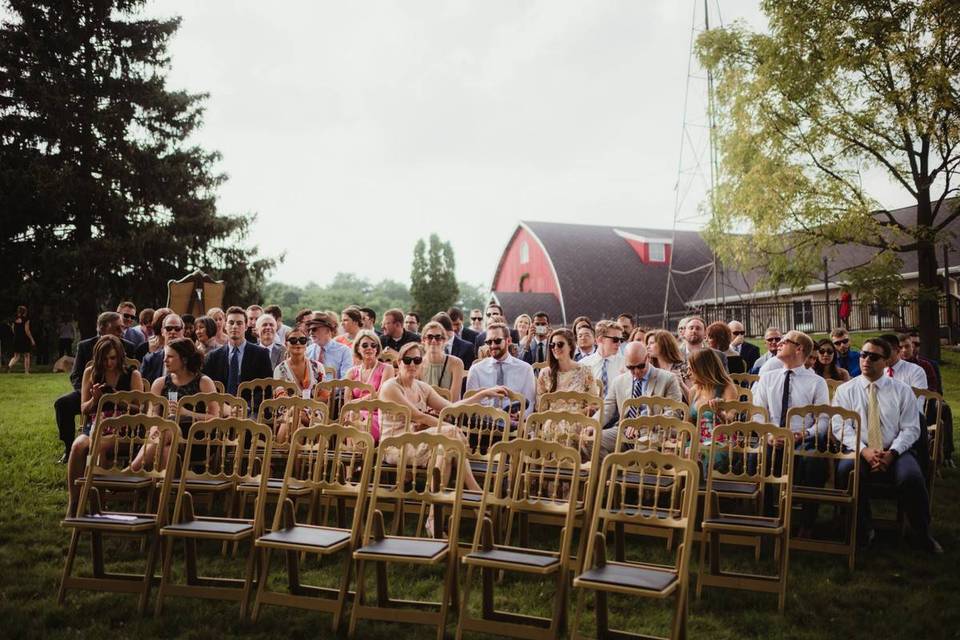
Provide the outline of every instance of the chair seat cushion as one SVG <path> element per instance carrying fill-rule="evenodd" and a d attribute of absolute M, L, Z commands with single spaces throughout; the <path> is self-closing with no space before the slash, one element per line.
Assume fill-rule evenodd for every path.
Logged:
<path fill-rule="evenodd" d="M 134 514 L 99 514 L 93 515 L 67 518 L 62 521 L 64 526 L 80 527 L 89 526 L 97 526 L 119 528 L 129 528 L 142 527 L 156 524 L 156 518 L 151 516 L 138 515 Z"/>
<path fill-rule="evenodd" d="M 209 478 L 197 478 L 195 479 L 188 479 L 186 484 L 188 488 L 195 488 L 210 489 L 210 490 L 230 487 L 232 483 L 230 480 Z"/>
<path fill-rule="evenodd" d="M 465 558 L 476 560 L 544 568 L 559 564 L 559 559 L 555 556 L 533 553 L 526 553 L 496 548 L 488 551 L 478 551 L 469 553 Z"/>
<path fill-rule="evenodd" d="M 705 519 L 704 518 L 703 525 L 719 527 L 728 526 L 739 526 L 754 527 L 774 530 L 780 528 L 782 525 L 778 519 L 772 518 L 751 518 L 732 515 Z"/>
<path fill-rule="evenodd" d="M 115 475 L 94 475 L 93 480 L 94 486 L 104 486 L 115 485 L 133 488 L 137 488 L 141 487 L 145 488 L 153 485 L 155 481 L 153 478 L 145 477 L 137 475 L 126 475 L 119 474 Z"/>
<path fill-rule="evenodd" d="M 675 572 L 662 570 L 658 570 L 635 566 L 616 564 L 607 564 L 606 566 L 589 569 L 578 576 L 578 580 L 603 584 L 633 587 L 639 589 L 653 591 L 661 591 L 677 581 L 677 576 Z"/>
<path fill-rule="evenodd" d="M 747 495 L 752 495 L 758 492 L 758 487 L 755 483 L 721 480 L 715 480 L 713 484 L 713 489 L 719 493 Z M 703 478 L 699 489 L 705 490 L 707 485 Z"/>
<path fill-rule="evenodd" d="M 191 521 L 167 525 L 161 531 L 171 533 L 203 533 L 233 535 L 248 533 L 253 531 L 253 526 L 248 522 L 236 522 L 213 520 L 196 519 Z"/>
<path fill-rule="evenodd" d="M 259 481 L 244 481 L 238 485 L 239 490 L 247 492 L 259 490 Z M 283 478 L 269 478 L 267 482 L 267 487 L 268 491 L 280 491 L 283 485 Z M 288 491 L 295 492 L 309 490 L 304 482 L 290 481 Z"/>
<path fill-rule="evenodd" d="M 674 479 L 672 476 L 658 476 L 651 474 L 643 474 L 643 484 L 649 486 L 658 486 L 664 488 L 668 488 L 673 485 Z M 628 472 L 626 475 L 626 483 L 634 485 L 640 481 L 640 473 Z"/>
<path fill-rule="evenodd" d="M 360 548 L 356 553 L 364 555 L 371 555 L 398 556 L 425 559 L 435 558 L 444 552 L 448 550 L 448 542 L 440 540 L 433 540 L 398 538 L 386 538 L 379 541 L 375 541 Z"/>
<path fill-rule="evenodd" d="M 350 531 L 345 531 L 299 526 L 296 526 L 268 533 L 258 539 L 258 544 L 263 543 L 282 545 L 310 546 L 325 549 L 341 544 L 350 539 Z"/>

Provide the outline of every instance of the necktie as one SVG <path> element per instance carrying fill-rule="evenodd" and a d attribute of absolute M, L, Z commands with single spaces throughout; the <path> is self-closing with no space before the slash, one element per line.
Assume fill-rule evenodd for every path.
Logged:
<path fill-rule="evenodd" d="M 886 372 L 889 378 L 890 377 L 894 377 L 894 371 L 892 366 L 888 366 Z"/>
<path fill-rule="evenodd" d="M 637 398 L 642 397 L 642 379 L 634 379 L 632 389 L 632 393 L 631 398 Z M 629 409 L 627 417 L 629 418 L 633 418 L 637 417 L 637 407 L 634 406 Z"/>
<path fill-rule="evenodd" d="M 326 363 L 325 362 L 325 350 L 323 346 L 322 345 L 318 345 L 318 361 L 322 364 Z"/>
<path fill-rule="evenodd" d="M 503 363 L 499 361 L 496 364 L 497 373 L 496 371 L 496 385 L 500 386 L 504 385 L 504 376 Z"/>
<path fill-rule="evenodd" d="M 882 450 L 883 448 L 883 441 L 880 418 L 880 412 L 877 391 L 877 383 L 871 382 L 868 386 L 868 400 L 867 415 L 868 437 L 868 446 L 872 448 Z"/>
<path fill-rule="evenodd" d="M 544 351 L 543 342 L 537 342 L 537 352 L 536 361 L 541 363 L 544 359 Z"/>
<path fill-rule="evenodd" d="M 239 348 L 233 347 L 231 349 L 232 353 L 230 359 L 226 392 L 231 395 L 236 395 L 236 393 L 238 388 L 240 373 Z"/>
<path fill-rule="evenodd" d="M 602 363 L 601 376 L 601 381 L 605 392 L 608 386 L 608 377 L 607 370 L 608 360 L 604 359 Z"/>
<path fill-rule="evenodd" d="M 790 392 L 790 378 L 793 372 L 788 369 L 785 374 L 783 390 L 781 402 L 781 411 L 779 423 L 780 428 L 784 428 L 786 426 L 787 418 L 787 413 L 789 408 Z"/>

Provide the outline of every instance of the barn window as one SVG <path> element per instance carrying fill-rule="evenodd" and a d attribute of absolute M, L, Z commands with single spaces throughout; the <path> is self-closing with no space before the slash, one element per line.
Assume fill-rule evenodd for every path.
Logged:
<path fill-rule="evenodd" d="M 648 258 L 649 262 L 666 262 L 665 251 L 665 243 L 650 242 L 648 246 Z"/>
<path fill-rule="evenodd" d="M 520 264 L 527 264 L 529 261 L 529 248 L 528 243 L 524 241 L 520 247 Z"/>

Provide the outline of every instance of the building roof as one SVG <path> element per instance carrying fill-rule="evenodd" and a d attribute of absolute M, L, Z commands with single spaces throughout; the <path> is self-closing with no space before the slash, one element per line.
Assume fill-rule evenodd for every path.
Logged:
<path fill-rule="evenodd" d="M 542 311 L 548 314 L 551 324 L 558 326 L 563 322 L 563 313 L 559 301 L 555 295 L 551 293 L 519 292 L 495 292 L 491 295 L 503 308 L 504 313 L 511 321 L 521 314 L 526 313 L 532 316 L 536 312 Z"/>
<path fill-rule="evenodd" d="M 630 227 L 526 221 L 521 223 L 539 242 L 548 256 L 556 273 L 563 313 L 560 317 L 569 320 L 579 315 L 587 315 L 594 319 L 615 317 L 624 311 L 639 316 L 641 322 L 656 322 L 662 316 L 669 268 L 666 264 L 644 264 L 623 233 L 652 241 L 671 242 L 671 230 Z M 698 232 L 677 231 L 672 249 L 673 253 L 674 285 L 669 298 L 669 311 L 681 311 L 711 271 L 713 255 Z M 532 312 L 537 305 L 546 302 L 534 297 L 545 294 L 510 293 L 511 304 L 526 312 Z M 496 283 L 502 263 L 502 259 L 493 283 Z M 495 292 L 495 296 L 508 296 L 503 292 Z"/>

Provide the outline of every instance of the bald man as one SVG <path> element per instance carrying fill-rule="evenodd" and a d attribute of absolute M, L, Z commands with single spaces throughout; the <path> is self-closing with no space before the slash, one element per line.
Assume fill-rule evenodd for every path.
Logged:
<path fill-rule="evenodd" d="M 753 368 L 755 362 L 760 356 L 759 348 L 745 340 L 746 334 L 744 326 L 741 322 L 734 320 L 728 323 L 728 327 L 733 335 L 731 346 L 743 359 L 746 365 L 748 371 Z"/>
<path fill-rule="evenodd" d="M 653 396 L 669 398 L 678 401 L 682 400 L 681 390 L 677 377 L 671 373 L 657 368 L 650 364 L 646 348 L 642 342 L 631 342 L 626 345 L 624 353 L 624 365 L 627 371 L 614 378 L 609 385 L 604 404 L 604 414 L 606 422 L 602 433 L 601 446 L 601 456 L 612 452 L 615 447 L 620 418 L 624 416 L 623 405 L 627 399 L 644 396 L 649 397 Z"/>

